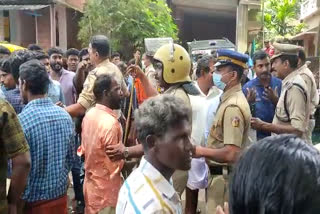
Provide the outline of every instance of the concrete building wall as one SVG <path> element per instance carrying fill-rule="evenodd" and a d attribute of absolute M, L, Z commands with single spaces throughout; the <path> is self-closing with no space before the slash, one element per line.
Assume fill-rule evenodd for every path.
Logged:
<path fill-rule="evenodd" d="M 240 3 L 237 9 L 237 24 L 235 30 L 236 28 L 236 41 L 237 51 L 244 53 L 244 52 L 248 50 L 248 6 Z"/>
<path fill-rule="evenodd" d="M 199 40 L 215 39 L 219 39 L 225 37 L 229 39 L 230 41 L 234 43 L 236 34 L 235 35 L 236 21 L 236 17 L 232 18 L 225 17 L 227 18 L 221 18 L 206 16 L 197 15 L 185 14 L 184 18 L 183 31 L 181 32 L 182 40 L 185 41 L 193 41 L 194 39 Z"/>
<path fill-rule="evenodd" d="M 19 25 L 19 22 L 18 24 L 16 20 L 17 18 L 17 11 L 9 11 L 9 16 L 10 32 L 10 42 L 12 42 L 12 43 L 17 40 L 17 32 L 16 34 L 17 29 L 17 25 Z"/>
<path fill-rule="evenodd" d="M 320 18 L 320 10 L 319 13 L 316 14 L 304 20 L 304 22 L 306 25 L 309 30 L 310 28 L 310 30 L 318 27 Z"/>
<path fill-rule="evenodd" d="M 5 31 L 4 26 L 5 28 L 5 24 L 4 21 L 5 23 L 3 11 L 0 11 L 0 41 L 3 41 L 5 37 Z"/>
<path fill-rule="evenodd" d="M 57 45 L 65 50 L 71 47 L 81 48 L 81 44 L 77 39 L 77 34 L 79 30 L 78 23 L 82 14 L 83 13 L 70 8 L 66 8 L 65 4 L 56 4 L 56 5 L 44 8 L 36 11 L 39 16 L 35 17 L 27 14 L 23 11 L 19 11 L 13 10 L 9 11 L 10 31 L 10 42 L 26 47 L 31 43 L 37 43 L 46 50 L 53 46 Z M 63 2 L 71 3 L 75 6 L 82 8 L 85 0 L 71 0 Z M 3 24 L 0 24 L 0 33 L 2 28 Z"/>
<path fill-rule="evenodd" d="M 61 5 L 58 5 L 55 7 L 56 11 L 56 17 L 57 23 L 56 21 L 57 29 L 56 27 L 57 33 L 57 45 L 64 50 L 68 49 L 67 48 L 67 16 L 66 7 Z"/>
<path fill-rule="evenodd" d="M 50 48 L 51 46 L 51 42 L 50 23 L 50 8 L 48 7 L 37 11 L 43 16 L 41 16 L 37 18 L 37 22 L 38 28 L 37 27 L 38 39 L 38 44 L 43 48 L 46 50 Z"/>
<path fill-rule="evenodd" d="M 35 20 L 33 16 L 27 14 L 23 11 L 10 11 L 10 18 L 11 38 L 11 42 L 18 45 L 25 47 L 32 43 L 35 43 Z"/>

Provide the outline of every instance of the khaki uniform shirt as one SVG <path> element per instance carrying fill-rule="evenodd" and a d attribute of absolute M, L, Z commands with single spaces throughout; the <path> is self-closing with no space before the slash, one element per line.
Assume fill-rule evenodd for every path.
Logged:
<path fill-rule="evenodd" d="M 95 81 L 96 80 L 98 76 L 105 74 L 110 74 L 115 73 L 115 74 L 122 83 L 122 87 L 123 91 L 127 91 L 127 87 L 122 74 L 118 67 L 109 61 L 109 59 L 106 59 L 106 60 L 97 65 L 95 69 L 89 72 L 87 77 L 84 83 L 84 86 L 82 91 L 77 102 L 78 103 L 82 105 L 85 109 L 89 109 L 91 107 L 95 105 L 95 97 L 93 93 L 93 89 Z"/>
<path fill-rule="evenodd" d="M 316 110 L 316 107 L 319 103 L 319 95 L 318 93 L 316 84 L 315 79 L 313 74 L 307 66 L 308 65 L 304 65 L 298 69 L 300 75 L 305 82 L 308 90 L 308 96 L 309 94 L 311 104 L 310 105 L 310 114 L 313 116 Z"/>
<path fill-rule="evenodd" d="M 247 144 L 248 140 L 248 131 L 249 133 L 251 114 L 249 105 L 242 91 L 240 83 L 232 88 L 223 93 L 221 97 L 221 101 L 219 106 L 212 126 L 208 138 L 208 147 L 215 148 L 217 149 L 222 148 L 226 145 L 234 145 L 240 148 L 244 148 Z M 210 161 L 209 165 L 217 163 Z"/>
<path fill-rule="evenodd" d="M 191 106 L 190 99 L 188 95 L 182 87 L 181 85 L 175 85 L 170 87 L 169 86 L 169 90 L 168 88 L 164 93 L 165 94 L 170 94 L 182 99 L 189 107 L 191 110 Z M 192 118 L 192 115 L 190 115 L 190 122 Z"/>
<path fill-rule="evenodd" d="M 275 124 L 286 125 L 290 125 L 295 128 L 303 132 L 302 138 L 308 141 L 308 143 L 312 143 L 307 139 L 307 129 L 309 120 L 310 110 L 310 99 L 308 95 L 308 90 L 304 80 L 299 74 L 299 68 L 287 76 L 282 82 L 282 89 L 277 106 L 276 107 L 274 118 L 272 123 Z M 286 104 L 289 115 L 289 119 L 285 109 L 285 101 L 284 97 L 287 92 Z M 293 83 L 300 85 L 303 89 L 303 90 L 299 87 L 294 85 Z"/>

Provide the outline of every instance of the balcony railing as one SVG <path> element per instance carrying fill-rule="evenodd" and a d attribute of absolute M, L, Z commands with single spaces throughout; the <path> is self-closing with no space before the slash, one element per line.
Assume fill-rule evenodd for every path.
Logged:
<path fill-rule="evenodd" d="M 311 14 L 317 10 L 318 10 L 318 1 L 320 0 L 305 0 L 305 1 L 301 3 L 301 8 L 300 19 L 302 19 L 306 17 Z"/>

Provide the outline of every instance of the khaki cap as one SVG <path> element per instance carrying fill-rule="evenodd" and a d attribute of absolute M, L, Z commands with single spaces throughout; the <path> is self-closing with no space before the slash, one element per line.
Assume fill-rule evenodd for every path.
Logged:
<path fill-rule="evenodd" d="M 291 44 L 285 44 L 275 43 L 273 44 L 274 50 L 275 48 L 274 54 L 271 58 L 271 60 L 272 60 L 280 56 L 285 55 L 293 55 L 298 56 L 298 51 L 304 49 L 300 46 L 299 46 Z"/>

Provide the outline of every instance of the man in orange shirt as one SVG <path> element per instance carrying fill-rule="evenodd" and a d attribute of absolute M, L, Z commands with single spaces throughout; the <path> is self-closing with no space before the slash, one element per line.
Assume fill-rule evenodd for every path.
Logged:
<path fill-rule="evenodd" d="M 123 160 L 112 162 L 106 154 L 105 149 L 107 145 L 122 144 L 122 131 L 121 126 L 117 119 L 117 115 L 112 111 L 120 108 L 120 102 L 123 96 L 121 88 L 122 79 L 115 74 L 106 74 L 99 76 L 95 82 L 93 89 L 97 104 L 87 112 L 83 120 L 82 127 L 82 143 L 81 148 L 85 158 L 85 178 L 84 182 L 85 212 L 87 214 L 95 214 L 99 212 L 108 213 L 115 213 L 115 208 L 117 203 L 118 193 L 122 184 L 121 172 L 124 162 Z"/>

